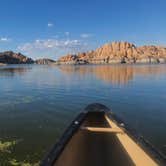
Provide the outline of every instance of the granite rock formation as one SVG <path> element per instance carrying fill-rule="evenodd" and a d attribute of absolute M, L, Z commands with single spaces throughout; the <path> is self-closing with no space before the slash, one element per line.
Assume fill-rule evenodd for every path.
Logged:
<path fill-rule="evenodd" d="M 32 60 L 32 59 L 25 56 L 20 53 L 15 53 L 11 51 L 4 51 L 6 52 L 1 52 L 0 55 L 0 63 L 3 64 L 31 64 L 35 62 Z"/>
<path fill-rule="evenodd" d="M 57 62 L 57 64 L 104 64 L 123 63 L 165 63 L 166 61 L 166 48 L 161 46 L 152 46 L 154 45 L 137 47 L 133 44 L 128 42 L 112 42 L 114 43 L 109 43 L 104 45 L 101 47 L 96 49 L 96 50 L 88 52 L 80 53 L 76 55 L 67 55 L 60 58 Z"/>

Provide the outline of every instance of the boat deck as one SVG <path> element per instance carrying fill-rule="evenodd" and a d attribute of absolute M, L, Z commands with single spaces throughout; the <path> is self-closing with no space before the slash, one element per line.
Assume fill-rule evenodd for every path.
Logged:
<path fill-rule="evenodd" d="M 111 166 L 128 165 L 132 166 L 135 165 L 117 137 L 115 133 L 109 132 L 95 132 L 84 129 L 86 127 L 96 127 L 103 128 L 110 127 L 109 123 L 105 120 L 104 113 L 101 117 L 101 113 L 95 114 L 97 115 L 92 114 L 92 117 L 90 113 L 89 114 L 79 130 L 73 137 L 69 142 L 59 158 L 56 163 L 55 166 Z"/>

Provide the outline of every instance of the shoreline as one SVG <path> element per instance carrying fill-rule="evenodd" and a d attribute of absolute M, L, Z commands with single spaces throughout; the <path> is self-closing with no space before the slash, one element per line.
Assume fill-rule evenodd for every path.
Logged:
<path fill-rule="evenodd" d="M 50 63 L 49 65 L 58 65 L 56 66 L 60 65 L 59 66 L 63 65 L 62 66 L 69 65 L 73 66 L 71 65 L 75 66 L 74 65 L 80 66 L 85 65 L 83 66 L 90 65 L 155 65 L 166 64 L 166 62 L 150 62 L 152 63 L 148 62 L 144 62 L 140 63 L 142 62 L 132 63 L 78 63 L 80 62 L 74 63 L 69 63 L 71 62 L 67 63 L 63 63 L 58 62 L 54 63 Z"/>
<path fill-rule="evenodd" d="M 0 63 L 0 66 L 6 66 L 8 64 Z"/>
<path fill-rule="evenodd" d="M 137 65 L 135 66 L 144 65 L 162 65 L 166 64 L 166 62 L 164 63 L 87 63 L 83 64 L 75 63 L 62 63 L 64 64 L 58 63 L 59 64 L 55 63 L 44 64 L 30 63 L 32 64 L 27 63 L 19 64 L 21 63 L 17 64 L 1 64 L 0 62 L 0 67 L 3 66 L 1 67 L 6 66 L 11 66 L 15 65 L 19 66 L 26 65 L 35 65 L 42 66 L 40 65 L 49 66 L 110 66 L 108 65 L 112 66 L 117 65 L 115 66 L 121 65 L 119 66 L 124 65 L 124 66 L 127 65 Z"/>

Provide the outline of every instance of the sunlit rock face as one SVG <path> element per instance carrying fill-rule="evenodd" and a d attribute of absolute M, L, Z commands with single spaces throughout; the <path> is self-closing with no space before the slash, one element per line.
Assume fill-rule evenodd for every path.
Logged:
<path fill-rule="evenodd" d="M 15 53 L 11 51 L 7 51 L 5 52 L 1 52 L 0 55 L 0 63 L 7 64 L 30 64 L 35 62 L 32 60 L 32 59 L 25 56 L 20 53 Z"/>
<path fill-rule="evenodd" d="M 159 62 L 162 63 L 166 63 L 166 58 L 158 58 Z"/>
<path fill-rule="evenodd" d="M 59 64 L 86 64 L 87 62 L 86 63 L 86 58 L 84 58 L 84 53 L 80 53 L 82 54 L 74 55 L 69 54 L 60 58 L 56 63 Z M 86 53 L 85 54 L 86 56 Z"/>
<path fill-rule="evenodd" d="M 72 55 L 68 54 L 68 55 L 61 57 L 58 61 L 58 63 L 63 64 L 75 64 L 78 58 L 77 55 Z"/>
<path fill-rule="evenodd" d="M 68 55 L 64 56 L 58 60 L 59 64 L 79 64 L 79 62 L 83 63 L 84 64 L 88 63 L 91 64 L 105 64 L 124 63 L 165 63 L 166 59 L 166 48 L 165 48 L 161 46 L 147 46 L 137 47 L 133 44 L 128 42 L 112 42 L 114 43 L 109 43 L 104 45 L 101 47 L 96 49 L 96 50 L 88 52 L 80 53 L 76 55 Z"/>
<path fill-rule="evenodd" d="M 166 57 L 166 48 L 165 48 L 162 46 L 155 46 L 152 45 L 148 46 L 144 46 L 137 48 L 140 50 L 141 54 L 139 57 L 138 62 L 141 60 L 141 61 L 152 63 L 165 63 Z"/>

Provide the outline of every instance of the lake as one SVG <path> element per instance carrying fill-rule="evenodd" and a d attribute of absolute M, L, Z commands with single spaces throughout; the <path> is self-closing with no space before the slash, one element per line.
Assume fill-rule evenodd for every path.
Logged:
<path fill-rule="evenodd" d="M 122 119 L 140 134 L 142 135 L 161 151 L 166 154 L 166 87 L 166 65 L 162 64 L 158 65 L 103 65 L 61 66 L 27 65 L 12 65 L 0 67 L 0 146 L 0 163 L 8 165 L 15 163 L 37 163 L 57 140 L 74 117 L 86 107 L 89 103 L 99 102 L 109 107 Z M 2 145 L 6 144 L 6 148 Z"/>

